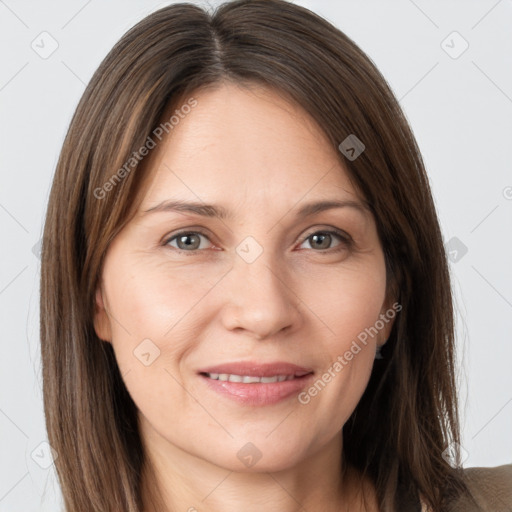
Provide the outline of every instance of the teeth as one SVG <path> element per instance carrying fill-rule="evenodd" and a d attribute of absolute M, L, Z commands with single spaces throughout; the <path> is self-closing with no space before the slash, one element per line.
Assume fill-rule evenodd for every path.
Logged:
<path fill-rule="evenodd" d="M 245 383 L 256 383 L 261 382 L 261 378 L 254 376 L 243 376 L 242 378 L 242 382 Z M 239 377 L 238 375 L 237 377 Z"/>
<path fill-rule="evenodd" d="M 248 376 L 244 376 L 233 374 L 227 374 L 209 373 L 207 374 L 210 379 L 224 381 L 243 383 L 269 383 L 282 382 L 286 380 L 291 380 L 295 378 L 294 374 L 289 376 L 283 375 L 279 375 L 268 377 Z"/>

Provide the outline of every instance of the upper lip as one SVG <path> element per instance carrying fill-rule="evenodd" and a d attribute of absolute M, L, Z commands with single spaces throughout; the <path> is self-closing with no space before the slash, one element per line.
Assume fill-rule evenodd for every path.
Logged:
<path fill-rule="evenodd" d="M 225 363 L 205 368 L 199 370 L 200 373 L 233 374 L 243 376 L 248 376 L 269 377 L 278 375 L 299 376 L 314 372 L 311 368 L 300 366 L 285 362 L 260 363 L 254 362 L 241 362 L 235 362 Z"/>

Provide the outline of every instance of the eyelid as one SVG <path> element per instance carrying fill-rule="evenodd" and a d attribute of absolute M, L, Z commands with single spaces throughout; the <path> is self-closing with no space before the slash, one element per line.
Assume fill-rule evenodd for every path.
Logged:
<path fill-rule="evenodd" d="M 306 235 L 302 237 L 302 242 L 311 236 L 311 235 L 319 233 L 334 234 L 338 235 L 341 238 L 348 242 L 352 240 L 352 237 L 347 233 L 341 229 L 330 226 L 323 228 L 314 228 L 309 231 Z"/>

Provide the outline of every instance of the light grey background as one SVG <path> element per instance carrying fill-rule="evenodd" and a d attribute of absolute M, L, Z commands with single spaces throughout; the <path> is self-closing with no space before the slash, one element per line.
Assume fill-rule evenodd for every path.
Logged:
<path fill-rule="evenodd" d="M 451 1 L 403 0 L 389 1 L 311 0 L 298 2 L 329 19 L 364 49 L 389 81 L 407 115 L 425 159 L 450 257 L 458 313 L 459 379 L 464 451 L 468 453 L 464 466 L 492 466 L 512 462 L 512 259 L 512 0 Z M 38 323 L 39 262 L 37 251 L 49 189 L 63 139 L 76 104 L 96 67 L 128 27 L 166 3 L 134 0 L 37 2 L 0 0 L 0 150 L 1 160 L 0 195 L 0 307 L 2 332 L 0 366 L 0 512 L 57 511 L 60 497 L 47 445 L 42 405 Z M 53 38 L 59 46 L 47 59 L 36 53 L 50 50 Z"/>

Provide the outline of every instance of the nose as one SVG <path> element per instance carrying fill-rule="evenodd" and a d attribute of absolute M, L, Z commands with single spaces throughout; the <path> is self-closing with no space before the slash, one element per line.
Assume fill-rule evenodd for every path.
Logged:
<path fill-rule="evenodd" d="M 244 331 L 259 340 L 270 338 L 286 330 L 291 333 L 300 327 L 302 320 L 302 316 L 299 306 L 301 300 L 293 290 L 293 284 L 282 264 L 264 256 L 265 252 L 256 261 L 249 263 L 237 257 L 223 287 L 224 297 L 224 303 L 221 315 L 224 327 L 231 331 Z"/>

